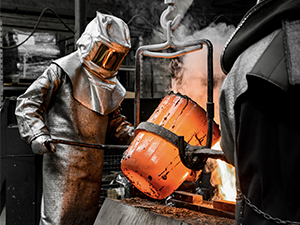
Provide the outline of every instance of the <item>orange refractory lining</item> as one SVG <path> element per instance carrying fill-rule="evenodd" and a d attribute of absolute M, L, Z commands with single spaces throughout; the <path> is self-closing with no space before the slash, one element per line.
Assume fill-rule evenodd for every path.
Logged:
<path fill-rule="evenodd" d="M 161 199 L 165 198 L 171 194 L 184 182 L 192 171 L 184 166 L 180 159 L 178 148 L 170 142 L 166 140 L 162 137 L 156 134 L 143 130 L 136 129 L 136 137 L 124 154 L 121 163 L 121 168 L 123 173 L 130 181 L 133 185 L 145 194 L 155 199 Z M 202 146 L 206 144 L 207 126 L 206 111 L 189 98 L 180 94 L 171 92 L 164 98 L 151 116 L 147 121 L 161 126 L 171 131 L 179 136 L 184 136 L 185 141 L 192 145 L 200 145 Z M 217 142 L 220 137 L 220 132 L 218 127 L 214 122 L 213 133 L 213 144 Z"/>

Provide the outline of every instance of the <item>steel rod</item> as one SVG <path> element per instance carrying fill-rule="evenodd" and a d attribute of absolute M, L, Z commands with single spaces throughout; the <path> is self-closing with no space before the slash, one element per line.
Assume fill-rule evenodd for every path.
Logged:
<path fill-rule="evenodd" d="M 180 158 L 183 164 L 188 168 L 193 170 L 197 170 L 201 169 L 202 164 L 206 161 L 207 158 L 219 159 L 228 163 L 228 161 L 223 151 L 211 149 L 212 148 L 207 148 L 203 146 L 197 146 L 191 145 L 185 142 L 184 140 L 184 136 L 178 136 L 178 149 Z"/>
<path fill-rule="evenodd" d="M 51 139 L 46 141 L 46 144 L 52 143 L 56 143 L 69 145 L 73 145 L 83 147 L 94 148 L 104 150 L 123 150 L 125 151 L 130 146 L 126 145 L 109 145 L 97 144 L 89 143 L 77 142 L 64 140 L 58 139 Z"/>
<path fill-rule="evenodd" d="M 194 156 L 203 157 L 218 159 L 222 160 L 226 162 L 228 162 L 226 157 L 225 156 L 223 151 L 211 149 L 212 148 L 201 148 L 197 149 L 198 146 L 193 146 L 194 149 L 193 154 Z"/>

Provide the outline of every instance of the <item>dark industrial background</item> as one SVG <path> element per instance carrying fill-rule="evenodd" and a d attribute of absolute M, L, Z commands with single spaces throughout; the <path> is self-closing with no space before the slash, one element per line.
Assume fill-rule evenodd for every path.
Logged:
<path fill-rule="evenodd" d="M 10 47 L 16 44 L 16 37 L 27 36 L 34 31 L 31 40 L 35 40 L 31 47 L 28 42 L 21 48 L 0 49 L 0 107 L 1 111 L 0 128 L 0 164 L 1 168 L 0 175 L 1 180 L 0 213 L 5 209 L 7 215 L 0 216 L 6 218 L 6 224 L 38 224 L 41 191 L 41 173 L 42 157 L 33 155 L 29 146 L 20 139 L 14 114 L 16 96 L 22 94 L 26 89 L 48 65 L 51 61 L 74 51 L 76 41 L 83 31 L 86 24 L 94 18 L 96 11 L 114 15 L 128 23 L 131 32 L 132 48 L 121 66 L 118 77 L 129 93 L 123 104 L 123 113 L 127 116 L 129 121 L 133 122 L 133 99 L 130 93 L 134 92 L 135 68 L 135 52 L 139 46 L 164 42 L 159 37 L 163 32 L 159 22 L 160 15 L 167 7 L 162 0 L 130 0 L 126 1 L 118 0 L 14 0 L 1 0 L 0 7 L 0 47 Z M 254 5 L 256 1 L 230 0 L 191 0 L 180 23 L 186 26 L 191 32 L 203 29 L 213 22 L 217 23 L 222 22 L 229 24 L 237 25 L 245 13 Z M 150 116 L 162 97 L 167 93 L 170 83 L 170 76 L 164 67 L 154 59 L 145 59 L 141 83 L 141 119 L 145 120 Z M 107 154 L 105 156 L 103 190 L 102 200 L 107 196 L 111 181 L 110 176 L 119 171 L 119 165 L 122 154 Z M 35 52 L 40 48 L 42 52 Z"/>

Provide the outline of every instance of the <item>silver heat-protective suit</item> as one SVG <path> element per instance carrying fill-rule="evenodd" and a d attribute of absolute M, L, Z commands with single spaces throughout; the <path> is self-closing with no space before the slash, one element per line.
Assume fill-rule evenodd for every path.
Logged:
<path fill-rule="evenodd" d="M 24 94 L 18 97 L 15 113 L 17 117 L 20 134 L 22 139 L 32 146 L 34 152 L 42 154 L 46 152 L 42 142 L 48 139 L 64 139 L 69 141 L 100 144 L 104 144 L 108 137 L 117 139 L 120 144 L 128 144 L 134 137 L 133 126 L 127 122 L 125 117 L 120 114 L 120 105 L 125 95 L 126 91 L 116 78 L 117 71 L 121 63 L 131 46 L 129 30 L 126 24 L 120 19 L 110 15 L 97 13 L 96 17 L 89 23 L 77 44 L 77 51 L 55 61 L 44 72 L 27 90 Z M 54 154 L 48 153 L 43 155 L 43 195 L 41 205 L 41 217 L 40 224 L 93 224 L 98 212 L 102 177 L 104 150 L 69 145 L 55 144 L 52 148 Z"/>

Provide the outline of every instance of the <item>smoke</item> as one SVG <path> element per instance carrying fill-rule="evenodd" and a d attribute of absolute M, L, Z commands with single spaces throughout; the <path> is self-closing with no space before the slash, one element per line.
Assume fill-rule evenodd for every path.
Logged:
<path fill-rule="evenodd" d="M 191 53 L 179 58 L 173 59 L 170 64 L 171 82 L 171 90 L 188 96 L 206 110 L 207 94 L 207 47 L 204 45 L 202 50 Z M 221 69 L 220 62 L 220 58 L 224 45 L 234 31 L 235 27 L 231 25 L 228 26 L 224 23 L 213 24 L 199 31 L 196 31 L 189 35 L 191 32 L 184 27 L 186 26 L 179 26 L 176 30 L 176 38 L 180 41 L 186 41 L 202 39 L 207 39 L 213 44 L 213 60 L 214 82 L 214 98 L 213 98 L 215 105 L 215 120 L 218 125 L 219 123 L 219 103 L 218 101 L 220 88 L 225 76 Z"/>
<path fill-rule="evenodd" d="M 203 49 L 186 55 L 182 57 L 173 59 L 170 64 L 171 84 L 171 90 L 188 96 L 196 102 L 203 108 L 206 109 L 207 95 L 207 47 L 203 45 Z M 222 52 L 225 44 L 236 28 L 232 25 L 228 26 L 224 23 L 213 24 L 199 31 L 191 32 L 184 26 L 178 27 L 176 31 L 177 36 L 175 37 L 180 41 L 186 41 L 203 39 L 207 39 L 213 44 L 213 71 L 214 79 L 213 100 L 215 104 L 215 122 L 220 125 L 219 110 L 219 98 L 220 88 L 225 78 L 225 76 L 221 69 L 220 58 Z M 234 168 L 230 167 L 224 162 L 208 158 L 205 168 L 207 173 L 212 172 L 211 185 L 218 188 L 213 199 L 223 198 L 228 200 L 235 201 L 236 192 Z"/>

